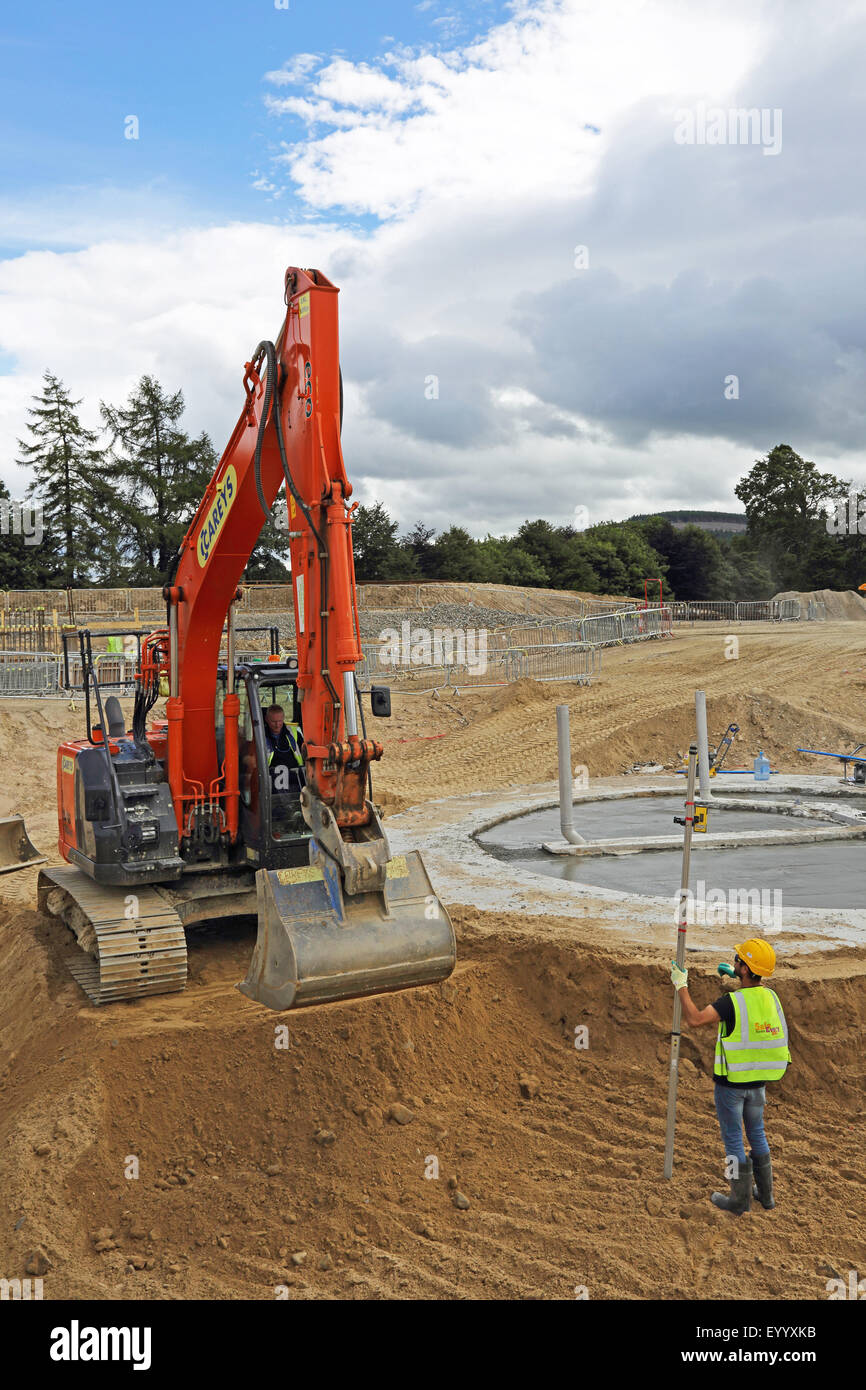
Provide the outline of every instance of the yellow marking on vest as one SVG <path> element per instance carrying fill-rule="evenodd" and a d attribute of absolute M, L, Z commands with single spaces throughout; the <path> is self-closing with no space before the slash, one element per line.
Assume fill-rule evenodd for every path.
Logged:
<path fill-rule="evenodd" d="M 388 862 L 386 869 L 386 878 L 407 878 L 409 874 L 406 857 L 402 855 L 398 855 Z"/>
<path fill-rule="evenodd" d="M 307 882 L 323 881 L 323 874 L 320 868 L 312 866 L 303 866 L 298 868 L 286 869 L 276 871 L 278 880 L 281 884 L 286 885 Z"/>

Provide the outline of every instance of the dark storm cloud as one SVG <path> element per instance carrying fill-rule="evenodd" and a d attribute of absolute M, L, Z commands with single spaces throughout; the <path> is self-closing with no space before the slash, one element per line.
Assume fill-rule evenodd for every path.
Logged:
<path fill-rule="evenodd" d="M 480 282 L 497 261 L 504 320 L 516 332 L 506 346 L 435 336 L 392 348 L 367 398 L 378 415 L 416 439 L 462 447 L 493 446 L 511 437 L 518 425 L 541 438 L 568 435 L 562 412 L 573 412 L 605 430 L 613 440 L 633 447 L 658 434 L 722 438 L 761 452 L 783 437 L 812 452 L 841 452 L 861 447 L 866 429 L 866 295 L 862 141 L 866 111 L 861 69 L 866 43 L 866 21 L 780 6 L 773 43 L 737 92 L 723 99 L 727 106 L 781 111 L 781 150 L 767 155 L 759 145 L 683 145 L 675 142 L 676 108 L 643 101 L 612 134 L 592 195 L 566 203 L 561 196 L 485 224 L 483 209 L 467 209 L 466 239 L 479 244 Z M 540 403 L 503 412 L 490 392 L 516 386 L 528 388 Z M 439 402 L 423 400 L 423 377 L 443 364 Z M 576 242 L 589 246 L 589 269 L 576 271 L 570 258 Z M 685 107 L 715 100 L 697 92 Z"/>

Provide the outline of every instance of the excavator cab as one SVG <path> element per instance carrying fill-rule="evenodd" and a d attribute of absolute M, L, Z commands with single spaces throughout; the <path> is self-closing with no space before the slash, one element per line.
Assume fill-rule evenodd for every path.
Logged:
<path fill-rule="evenodd" d="M 235 667 L 235 687 L 241 703 L 238 724 L 239 744 L 240 840 L 246 865 L 275 870 L 308 862 L 310 833 L 300 809 L 300 795 L 306 782 L 302 765 L 292 756 L 270 753 L 265 735 L 268 709 L 277 704 L 284 714 L 286 728 L 300 728 L 300 702 L 297 696 L 297 662 L 294 658 L 285 662 L 249 662 Z M 217 672 L 217 756 L 224 759 L 224 733 L 222 711 L 227 673 L 222 665 Z"/>
<path fill-rule="evenodd" d="M 300 728 L 302 723 L 297 688 L 297 662 L 292 660 L 287 662 L 266 662 L 242 664 L 237 668 L 236 685 L 240 700 L 239 739 L 240 838 L 243 844 L 246 863 L 257 868 L 280 868 L 297 866 L 308 862 L 310 833 L 301 811 L 300 794 L 305 784 L 303 768 L 291 755 L 273 754 L 267 745 L 266 730 L 267 711 L 274 706 L 281 707 L 287 728 Z M 216 704 L 220 707 L 224 678 L 222 672 Z"/>

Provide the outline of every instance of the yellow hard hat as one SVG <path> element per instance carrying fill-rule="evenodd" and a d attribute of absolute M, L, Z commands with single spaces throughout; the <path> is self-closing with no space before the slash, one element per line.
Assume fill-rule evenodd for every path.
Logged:
<path fill-rule="evenodd" d="M 763 939 L 753 938 L 735 946 L 736 952 L 747 965 L 753 974 L 763 977 L 768 977 L 774 972 L 776 963 L 775 953 L 771 945 Z"/>

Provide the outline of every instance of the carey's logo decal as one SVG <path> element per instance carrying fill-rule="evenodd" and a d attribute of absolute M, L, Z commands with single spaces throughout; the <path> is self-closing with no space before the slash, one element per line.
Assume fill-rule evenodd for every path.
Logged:
<path fill-rule="evenodd" d="M 197 545 L 197 553 L 199 565 L 204 567 L 208 560 L 214 543 L 224 524 L 237 493 L 237 476 L 234 468 L 231 464 L 217 487 L 215 496 L 198 536 Z"/>

